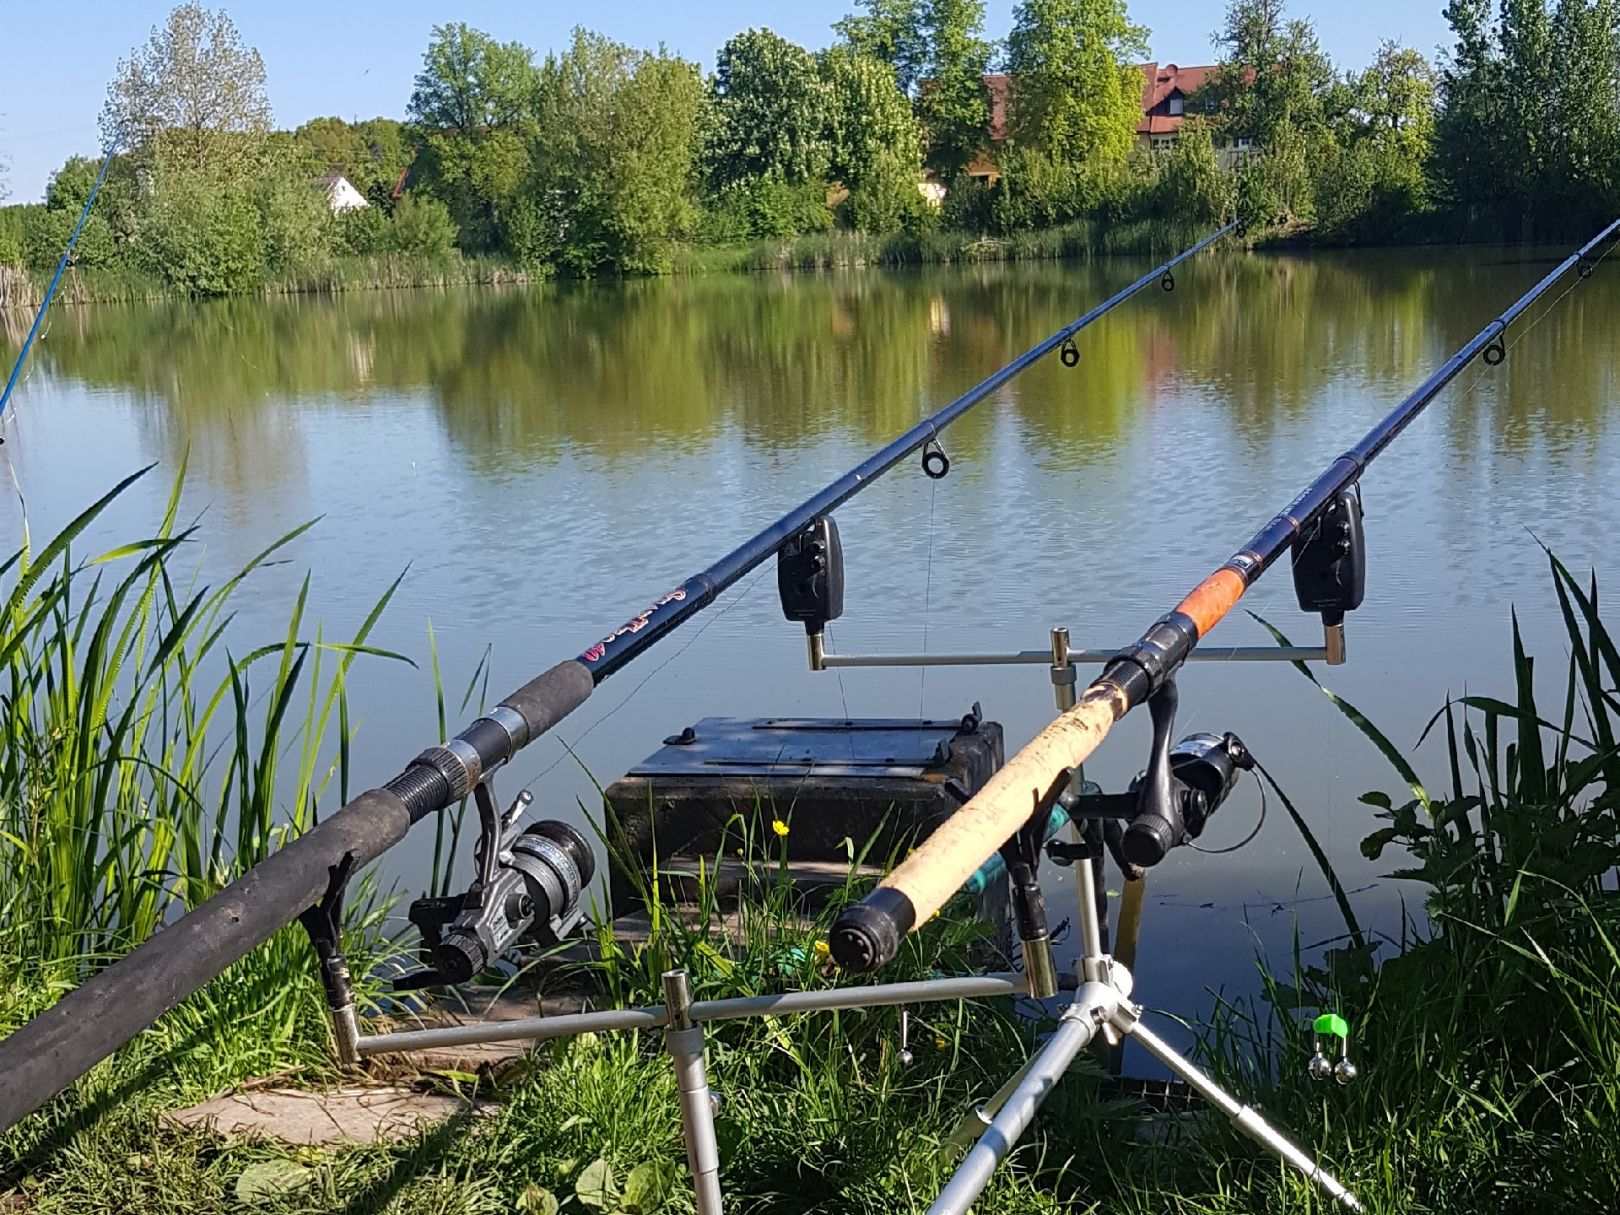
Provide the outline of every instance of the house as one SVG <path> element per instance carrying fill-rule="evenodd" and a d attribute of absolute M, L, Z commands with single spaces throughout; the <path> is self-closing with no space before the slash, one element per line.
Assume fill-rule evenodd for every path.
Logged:
<path fill-rule="evenodd" d="M 1144 79 L 1143 117 L 1135 129 L 1139 142 L 1153 151 L 1164 151 L 1174 146 L 1181 126 L 1188 114 L 1189 101 L 1195 106 L 1194 114 L 1213 112 L 1214 104 L 1212 97 L 1201 104 L 1193 99 L 1220 69 L 1213 65 L 1183 67 L 1173 63 L 1161 66 L 1156 63 L 1141 65 Z M 1223 167 L 1231 167 L 1252 150 L 1252 142 L 1247 136 L 1217 141 Z"/>
<path fill-rule="evenodd" d="M 1171 63 L 1161 67 L 1157 62 L 1138 65 L 1143 77 L 1142 118 L 1135 128 L 1138 139 L 1143 146 L 1153 150 L 1165 150 L 1173 146 L 1188 111 L 1189 100 L 1219 71 L 1215 65 L 1181 66 Z M 1001 177 L 994 151 L 1007 139 L 1010 75 L 997 73 L 985 75 L 984 82 L 990 103 L 989 148 L 977 154 L 965 171 L 969 177 L 992 184 Z M 1230 139 L 1221 150 L 1223 164 L 1229 167 L 1251 149 L 1250 139 Z"/>
<path fill-rule="evenodd" d="M 330 210 L 334 215 L 363 209 L 370 205 L 366 198 L 342 174 L 330 173 L 318 178 L 316 184 L 325 194 Z"/>

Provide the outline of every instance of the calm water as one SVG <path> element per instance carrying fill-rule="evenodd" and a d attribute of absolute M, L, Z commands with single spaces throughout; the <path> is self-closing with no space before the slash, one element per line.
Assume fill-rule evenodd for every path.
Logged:
<path fill-rule="evenodd" d="M 238 650 L 278 637 L 305 569 L 329 637 L 356 624 L 389 581 L 409 568 L 376 640 L 425 659 L 431 619 L 449 682 L 459 689 L 490 646 L 494 697 L 584 646 L 916 419 L 1142 271 L 1145 261 L 699 280 L 511 292 L 415 293 L 60 311 L 16 406 L 7 446 L 39 537 L 134 467 L 160 462 L 106 533 L 128 540 L 156 521 L 171 470 L 190 451 L 189 509 L 204 514 L 202 566 L 212 580 L 301 521 L 323 518 L 243 600 Z M 1037 648 L 1062 623 L 1080 646 L 1119 645 L 1135 635 L 1551 263 L 1551 254 L 1475 249 L 1287 257 L 1207 257 L 1186 268 L 1173 295 L 1150 290 L 1084 335 L 1079 369 L 1042 364 L 947 432 L 953 473 L 939 484 L 901 468 L 839 512 L 849 569 L 848 607 L 833 636 L 841 650 Z M 1371 561 L 1367 605 L 1350 620 L 1350 664 L 1323 677 L 1407 745 L 1449 691 L 1504 689 L 1510 605 L 1517 603 L 1530 649 L 1556 668 L 1564 653 L 1538 537 L 1572 564 L 1617 576 L 1620 275 L 1603 272 L 1528 328 L 1500 370 L 1468 373 L 1364 478 Z M 591 786 L 560 740 L 605 782 L 703 715 L 957 715 L 978 699 L 1018 746 L 1052 715 L 1045 669 L 808 672 L 799 628 L 780 619 L 769 565 L 681 633 L 604 686 L 583 710 L 514 765 L 547 812 L 572 817 Z M 1149 1001 L 1189 1010 L 1205 986 L 1249 987 L 1254 949 L 1329 936 L 1337 926 L 1324 886 L 1286 816 L 1275 812 L 1251 846 L 1229 857 L 1179 856 L 1153 876 L 1138 987 Z M 1276 774 L 1314 825 L 1366 918 L 1393 931 L 1405 891 L 1357 853 L 1374 820 L 1358 794 L 1399 785 L 1374 751 L 1289 667 L 1204 666 L 1184 676 L 1181 729 L 1235 730 Z M 359 761 L 368 782 L 390 776 L 435 733 L 429 674 L 375 663 L 358 675 Z M 1146 717 L 1120 728 L 1087 773 L 1112 788 L 1145 759 Z M 1258 585 L 1249 605 L 1303 641 L 1317 637 L 1280 570 Z M 1246 784 L 1204 837 L 1215 848 L 1248 832 L 1259 800 Z M 392 863 L 407 884 L 420 883 L 431 839 L 425 826 Z M 1234 645 L 1267 640 L 1247 617 L 1223 623 L 1218 639 Z M 16 501 L 3 506 L 8 548 L 21 526 Z"/>

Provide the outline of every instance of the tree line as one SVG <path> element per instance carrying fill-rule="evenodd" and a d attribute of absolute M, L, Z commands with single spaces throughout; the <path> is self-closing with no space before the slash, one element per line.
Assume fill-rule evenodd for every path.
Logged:
<path fill-rule="evenodd" d="M 1158 219 L 1191 226 L 1237 215 L 1253 229 L 1345 242 L 1560 237 L 1620 208 L 1620 0 L 1451 0 L 1446 9 L 1456 46 L 1435 65 L 1415 50 L 1386 42 L 1364 71 L 1340 71 L 1283 0 L 1230 0 L 1214 42 L 1220 65 L 1192 98 L 1173 147 L 1149 149 L 1139 137 L 1148 31 L 1132 22 L 1125 0 L 1021 0 L 1004 43 L 984 37 L 984 0 L 861 0 L 817 52 L 761 28 L 738 33 L 719 49 L 712 74 L 662 48 L 648 52 L 578 28 L 567 47 L 544 56 L 458 23 L 435 27 L 400 121 L 318 119 L 292 131 L 272 130 L 262 61 L 223 12 L 183 4 L 117 69 L 102 120 L 122 148 L 77 250 L 78 264 L 142 269 L 185 291 L 220 294 L 344 254 L 489 255 L 544 275 L 667 272 L 681 248 L 786 238 L 838 229 L 916 235 L 938 230 L 993 236 L 1084 221 L 1106 225 Z M 76 157 L 54 174 L 43 205 L 0 210 L 0 262 L 54 263 L 94 179 L 97 163 Z M 341 172 L 372 205 L 335 216 L 313 182 Z M 1006 72 L 1003 114 L 993 115 L 987 72 Z"/>

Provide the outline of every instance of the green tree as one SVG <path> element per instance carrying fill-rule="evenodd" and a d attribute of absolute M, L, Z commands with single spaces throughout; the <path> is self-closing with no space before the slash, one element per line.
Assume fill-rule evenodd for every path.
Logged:
<path fill-rule="evenodd" d="M 1044 154 L 1055 163 L 1075 166 L 1122 161 L 1130 151 L 1141 114 L 1141 75 L 1133 63 L 1147 54 L 1145 28 L 1131 24 L 1122 0 L 1023 0 L 1016 9 L 1007 54 L 1011 82 L 1009 136 L 1017 146 Z"/>
<path fill-rule="evenodd" d="M 270 108 L 265 89 L 266 73 L 258 51 L 243 44 L 238 31 L 223 9 L 211 12 L 196 4 L 184 4 L 172 10 L 164 26 L 154 28 L 147 43 L 120 62 L 108 91 L 101 118 L 104 140 L 135 151 L 149 167 L 160 161 L 165 166 L 226 176 L 252 174 L 270 126 Z"/>
<path fill-rule="evenodd" d="M 419 126 L 436 131 L 454 131 L 469 135 L 484 130 L 514 125 L 526 117 L 536 80 L 532 51 L 517 42 L 502 43 L 462 22 L 434 26 L 407 108 L 408 117 Z"/>
<path fill-rule="evenodd" d="M 39 268 L 54 267 L 59 261 L 93 187 L 100 168 L 100 162 L 83 157 L 72 157 L 52 175 L 47 187 L 44 208 L 32 213 L 24 235 L 24 254 L 28 264 Z M 109 179 L 84 225 L 74 252 L 74 263 L 86 267 L 100 267 L 112 264 L 119 255 L 118 239 L 109 218 L 111 197 L 128 191 L 127 173 L 113 174 L 109 171 Z"/>
<path fill-rule="evenodd" d="M 1278 209 L 1272 218 L 1309 217 L 1314 209 L 1316 172 L 1332 156 L 1333 138 L 1330 126 L 1330 101 L 1343 108 L 1349 103 L 1309 21 L 1287 20 L 1284 0 L 1231 0 L 1222 29 L 1213 36 L 1223 50 L 1217 74 L 1200 92 L 1195 105 L 1211 114 L 1219 134 L 1227 139 L 1252 138 L 1261 150 L 1250 168 L 1251 183 L 1239 194 Z M 1263 217 L 1250 212 L 1245 217 L 1253 222 Z"/>
<path fill-rule="evenodd" d="M 1490 25 L 1491 0 L 1450 0 L 1444 12 L 1457 40 L 1442 68 L 1440 86 L 1441 109 L 1437 124 L 1437 161 L 1440 181 L 1450 203 L 1457 208 L 1493 209 L 1511 187 L 1508 175 L 1499 171 L 1504 148 L 1501 101 L 1505 80 Z"/>
<path fill-rule="evenodd" d="M 422 133 L 424 185 L 447 205 L 458 226 L 461 247 L 479 252 L 500 247 L 504 223 L 531 171 L 530 153 L 537 74 L 531 51 L 516 42 L 502 43 L 461 23 L 435 26 L 406 111 Z"/>
<path fill-rule="evenodd" d="M 752 178 L 776 177 L 788 184 L 825 181 L 829 163 L 828 125 L 829 93 L 812 53 L 767 29 L 746 31 L 731 38 L 720 50 L 710 90 L 712 113 L 707 161 L 715 187 Z"/>
<path fill-rule="evenodd" d="M 876 60 L 888 66 L 894 75 L 896 87 L 908 97 L 920 80 L 928 61 L 928 39 L 924 30 L 923 10 L 928 0 L 857 0 L 858 7 L 865 10 L 862 15 L 850 14 L 832 27 L 850 50 L 857 55 Z"/>
<path fill-rule="evenodd" d="M 921 201 L 917 186 L 921 165 L 921 149 L 916 120 L 906 97 L 898 89 L 888 65 L 844 48 L 835 48 L 823 55 L 822 67 L 829 91 L 830 172 L 851 191 L 846 206 L 854 227 L 875 233 L 897 230 L 908 217 L 919 214 Z"/>
<path fill-rule="evenodd" d="M 608 269 L 639 274 L 668 270 L 675 244 L 692 229 L 696 213 L 691 188 L 704 86 L 697 66 L 661 51 L 654 55 L 612 41 L 599 34 L 576 28 L 569 51 L 549 58 L 541 69 L 538 90 L 538 137 L 531 200 L 513 250 L 532 263 L 550 262 L 578 274 Z"/>
<path fill-rule="evenodd" d="M 1553 64 L 1565 66 L 1552 74 L 1549 122 L 1554 137 L 1548 150 L 1549 191 L 1561 214 L 1583 227 L 1613 214 L 1620 205 L 1620 5 L 1614 0 L 1559 0 L 1552 19 Z M 1567 70 L 1570 64 L 1580 64 L 1580 71 Z"/>
<path fill-rule="evenodd" d="M 1545 0 L 1502 0 L 1497 33 L 1506 72 L 1501 119 L 1509 161 L 1522 205 L 1547 194 L 1549 184 L 1551 155 L 1560 133 L 1555 130 L 1553 110 L 1556 77 L 1565 73 L 1570 66 L 1554 63 L 1552 22 Z"/>
<path fill-rule="evenodd" d="M 927 0 L 923 7 L 923 27 L 927 50 L 927 76 L 918 91 L 917 111 L 924 138 L 928 168 L 946 180 L 957 177 L 987 144 L 991 104 L 983 81 L 992 56 L 991 44 L 983 38 L 984 0 Z"/>
<path fill-rule="evenodd" d="M 265 270 L 271 274 L 282 274 L 321 262 L 331 253 L 334 223 L 325 197 L 298 168 L 289 156 L 280 160 L 286 171 L 267 171 L 254 192 L 263 236 Z"/>
<path fill-rule="evenodd" d="M 1372 66 L 1351 80 L 1354 112 L 1360 123 L 1359 133 L 1401 159 L 1421 168 L 1430 153 L 1435 129 L 1438 81 L 1434 68 L 1420 52 L 1386 39 L 1380 46 Z"/>

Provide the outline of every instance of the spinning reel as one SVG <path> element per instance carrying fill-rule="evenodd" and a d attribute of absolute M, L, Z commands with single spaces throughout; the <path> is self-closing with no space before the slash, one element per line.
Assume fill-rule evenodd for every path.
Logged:
<path fill-rule="evenodd" d="M 1124 793 L 1110 794 L 1066 790 L 1057 799 L 1073 820 L 1101 823 L 1104 838 L 1123 872 L 1133 878 L 1162 861 L 1172 849 L 1196 841 L 1235 785 L 1239 772 L 1254 769 L 1255 761 L 1236 734 L 1193 733 L 1172 746 L 1170 742 L 1179 695 L 1173 677 L 1147 702 L 1154 729 L 1148 767 Z M 1053 840 L 1046 847 L 1053 862 L 1064 866 L 1091 854 L 1089 848 Z"/>
<path fill-rule="evenodd" d="M 595 875 L 595 861 L 588 843 L 578 830 L 555 819 L 524 826 L 521 819 L 533 798 L 524 790 L 504 814 L 499 811 L 488 779 L 475 786 L 474 795 L 482 830 L 475 851 L 477 876 L 467 891 L 459 895 L 414 900 L 407 915 L 422 934 L 421 956 L 428 968 L 395 981 L 395 990 L 412 990 L 428 986 L 469 982 L 522 938 L 532 939 L 544 947 L 554 945 L 573 931 L 582 919 L 581 892 Z"/>

